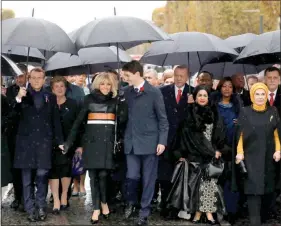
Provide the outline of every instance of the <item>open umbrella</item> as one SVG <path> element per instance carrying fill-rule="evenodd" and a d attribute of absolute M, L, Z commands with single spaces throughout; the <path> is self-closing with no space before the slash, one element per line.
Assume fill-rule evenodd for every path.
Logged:
<path fill-rule="evenodd" d="M 39 62 L 43 60 L 45 60 L 45 58 L 41 52 L 38 49 L 34 48 L 30 48 L 29 53 L 28 51 L 28 47 L 20 46 L 15 46 L 3 45 L 1 51 L 1 52 L 6 54 L 9 55 L 10 58 L 16 62 L 25 61 L 27 60 L 27 54 L 29 57 L 29 61 L 32 61 Z"/>
<path fill-rule="evenodd" d="M 46 71 L 50 71 L 59 69 L 76 67 L 81 66 L 87 66 L 89 67 L 80 67 L 84 73 L 85 69 L 86 68 L 90 69 L 88 73 L 94 73 L 99 71 L 103 71 L 107 69 L 114 69 L 118 68 L 117 55 L 117 48 L 114 46 L 110 47 L 97 47 L 85 48 L 78 51 L 78 56 L 65 53 L 57 53 L 49 59 L 46 63 L 45 67 L 44 67 Z M 119 50 L 120 60 L 122 62 L 127 62 L 131 61 L 131 57 L 123 50 Z M 76 74 L 78 70 L 74 70 Z"/>
<path fill-rule="evenodd" d="M 238 52 L 240 53 L 244 48 L 247 45 L 258 35 L 251 33 L 245 33 L 245 34 L 233 36 L 231 36 L 223 41 L 229 46 L 233 48 Z"/>
<path fill-rule="evenodd" d="M 220 79 L 224 77 L 230 77 L 235 74 L 237 73 L 241 73 L 245 75 L 250 74 L 256 74 L 268 67 L 271 65 L 267 64 L 261 65 L 258 66 L 246 64 L 234 64 L 231 62 L 223 62 L 221 63 L 207 64 L 202 67 L 200 71 L 207 71 L 213 74 L 214 75 L 214 79 Z"/>
<path fill-rule="evenodd" d="M 26 17 L 27 18 L 15 18 L 9 19 L 2 21 L 2 45 L 10 45 L 30 47 L 36 48 L 49 51 L 62 52 L 77 54 L 75 46 L 66 33 L 57 25 L 46 20 Z"/>
<path fill-rule="evenodd" d="M 213 35 L 204 33 L 196 32 L 181 32 L 179 33 L 171 34 L 170 36 L 173 41 L 161 41 L 153 43 L 147 52 L 143 56 L 140 61 L 143 63 L 146 63 L 163 66 L 184 64 L 188 66 L 190 71 L 193 72 L 199 71 L 204 64 L 210 63 L 233 61 L 238 54 L 235 50 L 225 44 L 223 40 Z"/>
<path fill-rule="evenodd" d="M 80 28 L 76 33 L 73 38 L 75 39 L 75 43 L 78 49 L 89 47 L 109 46 L 114 45 L 118 46 L 120 48 L 125 50 L 144 43 L 170 39 L 168 35 L 163 31 L 151 22 L 142 20 L 138 18 L 130 17 L 116 16 L 112 16 L 114 17 L 109 17 L 92 21 Z"/>
<path fill-rule="evenodd" d="M 280 40 L 280 30 L 275 30 L 277 31 L 267 32 L 260 35 L 259 35 L 252 40 L 242 51 L 234 62 L 235 63 L 251 64 L 255 65 L 280 63 L 281 61 Z"/>
<path fill-rule="evenodd" d="M 17 65 L 8 57 L 2 54 L 1 55 L 1 76 L 18 76 L 22 74 L 24 74 L 23 73 Z"/>

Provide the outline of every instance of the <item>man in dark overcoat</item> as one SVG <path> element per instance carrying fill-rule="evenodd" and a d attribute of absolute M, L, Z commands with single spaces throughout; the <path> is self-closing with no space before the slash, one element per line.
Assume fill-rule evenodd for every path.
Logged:
<path fill-rule="evenodd" d="M 169 148 L 178 128 L 180 124 L 187 115 L 187 99 L 188 93 L 193 91 L 193 87 L 189 87 L 187 83 L 189 74 L 188 68 L 184 65 L 180 65 L 175 68 L 174 73 L 174 84 L 165 86 L 160 89 L 163 95 L 164 99 L 165 107 L 169 124 L 169 130 L 166 150 L 163 155 L 159 156 L 159 164 L 158 179 L 160 184 L 161 190 L 161 216 L 167 218 L 173 217 L 172 215 L 168 215 L 168 212 L 166 208 L 166 200 L 170 190 L 171 190 L 171 179 L 174 168 L 173 159 L 173 153 L 169 153 Z"/>
<path fill-rule="evenodd" d="M 30 87 L 27 91 L 25 87 L 20 87 L 19 92 L 15 99 L 17 103 L 15 109 L 19 115 L 19 124 L 16 139 L 16 147 L 14 161 L 14 167 L 22 170 L 23 193 L 24 199 L 24 206 L 26 211 L 29 215 L 28 220 L 33 222 L 39 219 L 44 221 L 46 217 L 46 199 L 48 188 L 48 172 L 51 167 L 51 163 L 52 149 L 54 145 L 63 148 L 63 137 L 58 107 L 56 97 L 52 94 L 44 90 L 43 87 L 45 80 L 45 72 L 40 68 L 35 68 L 31 70 L 29 79 Z M 36 194 L 36 198 L 34 198 L 34 181 L 36 184 L 37 189 Z M 35 206 L 39 208 L 37 212 Z"/>
<path fill-rule="evenodd" d="M 154 194 L 155 182 L 157 178 L 158 162 L 158 156 L 163 153 L 167 144 L 168 129 L 168 124 L 163 97 L 159 89 L 151 85 L 143 79 L 143 68 L 140 63 L 136 61 L 132 61 L 123 66 L 123 71 L 126 75 L 131 86 L 126 87 L 124 90 L 124 95 L 128 105 L 128 121 L 124 138 L 124 146 L 127 164 L 127 172 L 126 176 L 127 180 L 126 184 L 127 188 L 125 197 L 127 202 L 127 206 L 125 209 L 125 217 L 130 218 L 137 200 L 137 188 L 142 175 L 142 186 L 141 209 L 139 215 L 138 225 L 146 225 L 148 216 L 150 215 L 150 204 Z"/>

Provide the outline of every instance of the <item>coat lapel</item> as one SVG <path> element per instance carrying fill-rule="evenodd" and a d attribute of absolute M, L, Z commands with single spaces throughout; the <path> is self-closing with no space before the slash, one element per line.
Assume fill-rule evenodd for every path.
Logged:
<path fill-rule="evenodd" d="M 177 104 L 176 100 L 175 91 L 175 85 L 171 85 L 169 92 L 169 96 L 171 101 L 169 102 L 176 108 L 178 104 Z"/>

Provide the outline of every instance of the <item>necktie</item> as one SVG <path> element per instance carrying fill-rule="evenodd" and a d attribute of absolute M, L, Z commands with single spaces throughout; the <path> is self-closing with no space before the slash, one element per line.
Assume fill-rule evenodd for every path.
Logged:
<path fill-rule="evenodd" d="M 274 93 L 270 93 L 270 99 L 269 103 L 270 101 L 270 106 L 273 106 L 274 102 Z"/>
<path fill-rule="evenodd" d="M 176 99 L 177 103 L 179 103 L 182 93 L 182 90 L 180 89 L 179 88 Z"/>

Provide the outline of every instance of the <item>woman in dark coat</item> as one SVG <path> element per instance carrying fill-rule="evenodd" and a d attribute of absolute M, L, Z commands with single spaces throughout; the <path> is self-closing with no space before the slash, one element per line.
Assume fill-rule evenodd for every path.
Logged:
<path fill-rule="evenodd" d="M 240 195 L 239 192 L 232 192 L 231 187 L 232 153 L 235 134 L 236 124 L 240 109 L 239 101 L 236 95 L 234 90 L 234 86 L 230 77 L 226 77 L 221 79 L 217 87 L 217 91 L 211 94 L 212 103 L 216 105 L 220 116 L 222 117 L 225 128 L 226 136 L 225 143 L 224 147 L 222 151 L 223 159 L 225 163 L 224 173 L 220 178 L 219 183 L 223 187 L 226 209 L 228 214 L 225 218 L 229 223 L 233 224 L 237 218 L 238 204 L 239 199 Z"/>
<path fill-rule="evenodd" d="M 202 172 L 200 176 L 199 187 L 195 196 L 198 200 L 192 200 L 188 203 L 191 203 L 190 209 L 192 213 L 196 212 L 193 223 L 199 223 L 202 213 L 206 213 L 209 222 L 212 226 L 218 224 L 213 217 L 213 213 L 220 212 L 224 213 L 225 211 L 224 204 L 222 196 L 222 192 L 220 188 L 217 184 L 217 179 L 213 178 L 205 178 L 204 173 L 207 164 L 208 164 L 215 158 L 217 159 L 221 157 L 220 149 L 224 148 L 224 128 L 223 123 L 217 112 L 216 108 L 210 105 L 208 88 L 204 86 L 199 86 L 194 89 L 193 97 L 196 103 L 189 106 L 189 113 L 178 133 L 173 148 L 176 158 L 181 161 L 186 158 L 189 162 L 194 162 L 199 165 Z"/>
<path fill-rule="evenodd" d="M 52 157 L 52 168 L 49 175 L 50 181 L 51 190 L 53 197 L 53 202 L 54 204 L 53 209 L 53 213 L 58 214 L 60 209 L 66 209 L 68 205 L 68 195 L 67 195 L 70 184 L 71 179 L 72 167 L 72 160 L 74 153 L 76 147 L 78 147 L 74 145 L 65 156 L 60 149 L 56 147 L 53 148 Z M 57 98 L 57 103 L 59 107 L 59 110 L 64 139 L 65 141 L 68 136 L 75 121 L 79 113 L 79 109 L 76 101 L 72 99 L 66 97 L 67 82 L 65 78 L 61 76 L 55 76 L 51 81 L 50 87 Z M 60 198 L 59 189 L 60 181 L 62 185 L 62 191 Z"/>
<path fill-rule="evenodd" d="M 6 134 L 9 124 L 11 109 L 8 102 L 7 97 L 1 94 L 1 187 L 7 186 L 8 184 L 12 182 L 12 177 L 11 168 L 12 166 L 10 154 L 8 147 L 7 139 L 7 134 Z"/>
<path fill-rule="evenodd" d="M 236 163 L 238 164 L 241 160 L 245 159 L 245 164 L 247 169 L 248 175 L 244 180 L 244 191 L 247 196 L 248 207 L 251 226 L 260 226 L 262 220 L 266 220 L 268 211 L 271 203 L 273 194 L 275 190 L 276 180 L 276 167 L 278 167 L 277 161 L 280 161 L 280 121 L 276 107 L 267 106 L 268 90 L 267 86 L 262 83 L 257 83 L 252 86 L 250 93 L 252 106 L 242 108 L 238 121 L 238 131 L 239 141 L 237 147 Z"/>
<path fill-rule="evenodd" d="M 93 208 L 93 212 L 91 220 L 91 224 L 97 224 L 99 219 L 100 209 L 102 210 L 102 215 L 107 219 L 109 215 L 109 208 L 107 204 L 107 197 L 106 193 L 107 187 L 107 176 L 110 170 L 114 168 L 114 147 L 115 121 L 116 117 L 119 125 L 125 123 L 127 118 L 127 107 L 124 101 L 117 99 L 117 84 L 115 79 L 109 73 L 100 73 L 95 79 L 92 88 L 93 92 L 85 97 L 84 105 L 75 122 L 70 135 L 65 145 L 65 151 L 71 146 L 77 135 L 81 136 L 81 134 L 77 134 L 78 128 L 82 125 L 84 125 L 84 130 L 81 143 L 82 144 L 84 167 L 89 173 Z M 118 103 L 118 110 L 116 116 L 116 106 Z"/>

